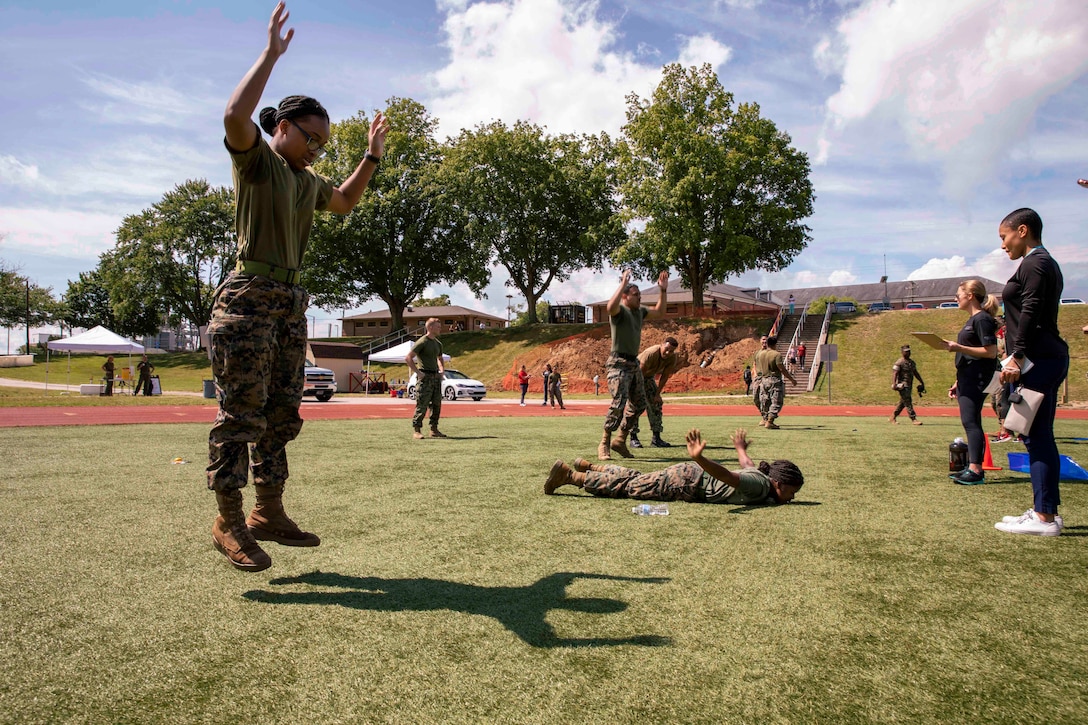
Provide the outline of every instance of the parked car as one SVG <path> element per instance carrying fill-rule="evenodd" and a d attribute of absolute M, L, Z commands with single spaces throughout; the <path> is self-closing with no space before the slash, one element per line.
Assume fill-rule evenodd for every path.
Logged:
<path fill-rule="evenodd" d="M 1060 300 L 1060 304 L 1063 305 L 1086 304 L 1084 300 L 1080 298 L 1063 298 Z"/>
<path fill-rule="evenodd" d="M 958 302 L 945 302 L 937 305 L 936 306 L 937 309 L 958 309 Z"/>
<path fill-rule="evenodd" d="M 857 311 L 855 303 L 847 301 L 845 302 L 842 301 L 832 302 L 832 313 L 853 313 Z"/>
<path fill-rule="evenodd" d="M 303 395 L 314 395 L 319 402 L 328 402 L 338 390 L 334 372 L 328 369 L 319 367 L 307 359 L 305 363 L 305 378 Z"/>
<path fill-rule="evenodd" d="M 871 313 L 876 313 L 886 311 L 890 311 L 892 308 L 890 303 L 879 302 L 875 302 L 868 305 L 868 311 Z"/>
<path fill-rule="evenodd" d="M 460 397 L 471 397 L 475 402 L 484 398 L 486 394 L 486 388 L 484 384 L 456 370 L 446 368 L 442 384 L 442 395 L 445 400 L 453 401 Z M 416 399 L 416 389 L 417 377 L 414 373 L 409 380 L 407 388 L 407 394 L 412 399 Z"/>
<path fill-rule="evenodd" d="M 925 309 L 924 304 L 920 303 L 909 303 L 904 306 L 904 309 L 911 310 L 918 310 Z"/>

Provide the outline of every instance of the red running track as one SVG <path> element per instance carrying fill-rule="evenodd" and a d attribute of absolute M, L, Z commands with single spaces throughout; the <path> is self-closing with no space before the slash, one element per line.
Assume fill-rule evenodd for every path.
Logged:
<path fill-rule="evenodd" d="M 120 425 L 174 423 L 213 423 L 218 406 L 207 404 L 187 406 L 92 406 L 4 408 L 0 416 L 0 427 L 58 426 L 63 425 Z M 442 418 L 497 417 L 548 417 L 605 416 L 608 400 L 572 400 L 567 403 L 566 410 L 554 409 L 535 402 L 520 406 L 515 398 L 475 402 L 469 401 L 444 402 L 442 409 Z M 373 398 L 340 398 L 326 403 L 305 401 L 300 411 L 304 420 L 411 419 L 415 402 L 405 399 Z M 782 420 L 787 426 L 791 417 L 808 416 L 855 417 L 881 417 L 890 415 L 893 405 L 877 406 L 793 406 L 786 404 Z M 668 416 L 755 417 L 754 407 L 750 405 L 705 404 L 667 401 L 664 409 Z M 920 418 L 958 418 L 958 409 L 950 407 L 917 409 Z M 1088 420 L 1088 409 L 1058 409 L 1058 419 Z M 992 412 L 987 409 L 984 414 L 992 418 Z"/>

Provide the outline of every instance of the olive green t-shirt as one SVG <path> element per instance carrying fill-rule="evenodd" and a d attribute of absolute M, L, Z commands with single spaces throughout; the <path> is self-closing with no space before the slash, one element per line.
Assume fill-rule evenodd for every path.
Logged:
<path fill-rule="evenodd" d="M 641 306 L 636 310 L 632 310 L 624 304 L 620 304 L 618 312 L 609 318 L 612 344 L 611 353 L 619 353 L 633 357 L 638 355 L 641 338 L 641 330 L 643 321 L 650 312 L 649 308 Z"/>
<path fill-rule="evenodd" d="M 421 371 L 438 372 L 438 360 L 442 353 L 443 348 L 441 343 L 438 339 L 429 337 L 425 335 L 415 342 L 412 348 L 412 352 L 419 358 Z"/>
<path fill-rule="evenodd" d="M 758 372 L 765 377 L 773 375 L 778 376 L 784 368 L 781 354 L 777 350 L 768 348 L 757 353 L 754 361 Z"/>
<path fill-rule="evenodd" d="M 326 210 L 335 188 L 333 183 L 308 167 L 301 171 L 294 171 L 283 157 L 274 152 L 258 131 L 258 141 L 251 149 L 239 152 L 226 145 L 232 160 L 234 185 L 236 194 L 236 223 L 239 259 L 260 262 L 291 270 L 300 269 L 311 228 L 315 210 Z"/>
<path fill-rule="evenodd" d="M 738 505 L 772 503 L 776 500 L 772 496 L 771 482 L 768 476 L 755 468 L 746 468 L 737 473 L 740 480 L 737 487 L 730 486 L 704 472 L 700 485 L 705 495 L 706 503 L 720 503 Z"/>

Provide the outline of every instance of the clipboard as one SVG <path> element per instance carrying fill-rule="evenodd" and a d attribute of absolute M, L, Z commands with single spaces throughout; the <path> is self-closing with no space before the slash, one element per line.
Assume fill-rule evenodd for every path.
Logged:
<path fill-rule="evenodd" d="M 926 332 L 911 332 L 910 334 L 914 336 L 932 348 L 944 351 L 947 350 L 944 339 L 934 333 Z"/>

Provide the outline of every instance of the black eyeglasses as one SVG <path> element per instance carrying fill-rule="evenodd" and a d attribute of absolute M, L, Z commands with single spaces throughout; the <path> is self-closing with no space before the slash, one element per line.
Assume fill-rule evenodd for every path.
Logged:
<path fill-rule="evenodd" d="M 315 153 L 315 160 L 322 157 L 326 152 L 324 145 L 315 139 L 292 119 L 288 119 L 290 123 L 304 135 L 306 139 L 307 148 L 312 152 Z"/>

